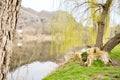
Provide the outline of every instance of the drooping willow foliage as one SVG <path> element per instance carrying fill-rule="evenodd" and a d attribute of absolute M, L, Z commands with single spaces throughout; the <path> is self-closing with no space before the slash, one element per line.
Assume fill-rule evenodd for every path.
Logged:
<path fill-rule="evenodd" d="M 101 20 L 102 12 L 102 10 L 98 8 L 98 5 L 96 5 L 100 2 L 101 4 L 105 2 L 103 1 L 104 2 L 97 0 L 86 0 L 89 2 L 84 2 L 84 0 L 70 0 L 72 3 L 70 3 L 71 7 L 75 6 L 74 9 L 76 9 L 74 13 L 78 12 L 81 17 L 78 17 L 81 19 L 79 23 L 75 21 L 75 20 L 72 16 L 71 14 L 65 13 L 66 14 L 61 13 L 64 15 L 59 15 L 60 11 L 59 13 L 56 13 L 56 17 L 54 19 L 52 26 L 52 33 L 53 39 L 51 47 L 51 53 L 53 53 L 53 49 L 54 51 L 55 49 L 57 54 L 62 53 L 69 49 L 74 49 L 72 48 L 79 47 L 85 45 L 91 45 L 95 44 L 96 40 L 98 24 L 96 23 L 99 22 Z M 109 36 L 110 36 L 110 17 L 111 16 L 107 15 L 105 26 L 104 37 L 104 42 L 106 42 L 107 41 Z M 84 27 L 83 24 L 84 22 L 80 22 L 83 20 L 84 21 L 83 19 L 87 19 L 88 18 L 88 21 L 92 24 L 87 24 L 87 20 L 85 21 L 85 23 Z M 83 6 L 84 4 L 88 4 L 87 5 Z M 82 8 L 86 8 L 85 9 L 81 10 Z M 52 47 L 56 46 L 55 47 L 55 48 Z M 68 0 L 66 0 L 68 1 L 70 1 Z M 71 4 L 73 3 L 73 5 Z M 71 10 L 73 10 L 72 8 Z M 87 16 L 86 14 L 87 12 Z M 84 10 L 86 11 L 83 11 Z"/>
<path fill-rule="evenodd" d="M 86 27 L 87 31 L 89 35 L 86 37 L 88 38 L 86 46 L 87 45 L 94 45 L 96 40 L 96 31 L 94 31 L 94 27 L 88 27 L 90 26 Z"/>
<path fill-rule="evenodd" d="M 53 49 L 54 51 L 55 49 L 57 54 L 62 53 L 69 49 L 73 49 L 75 47 L 80 47 L 82 44 L 83 37 L 82 39 L 83 31 L 83 25 L 75 21 L 75 20 L 72 16 L 72 15 L 67 13 L 63 14 L 63 12 L 61 16 L 59 13 L 60 13 L 59 11 L 56 15 L 54 22 L 53 20 L 52 33 L 52 37 L 53 41 L 52 39 L 51 49 L 51 53 L 53 53 Z"/>
<path fill-rule="evenodd" d="M 95 43 L 96 37 L 96 36 L 93 31 L 93 27 L 87 26 L 83 26 L 82 23 L 79 23 L 76 21 L 75 20 L 71 14 L 60 12 L 57 12 L 52 24 L 52 38 L 51 51 L 50 49 L 51 54 L 54 52 L 58 53 L 56 54 L 62 53 L 68 50 L 69 49 L 75 49 L 73 48 L 84 46 L 88 44 L 89 45 L 93 45 Z M 60 14 L 62 13 L 62 15 Z"/>
<path fill-rule="evenodd" d="M 102 12 L 99 8 L 97 4 L 100 3 L 104 3 L 105 1 L 100 0 L 102 1 L 96 0 L 87 0 L 89 1 L 88 5 L 89 4 L 91 15 L 90 14 L 93 24 L 93 28 L 94 26 L 93 31 L 94 31 L 96 32 L 93 32 L 93 35 L 96 36 L 97 29 L 96 31 L 96 29 L 98 28 L 97 23 L 98 22 L 101 20 Z M 103 37 L 104 41 L 103 39 L 104 42 L 102 43 L 106 43 L 108 39 L 110 36 L 110 10 L 108 15 L 106 15 L 107 17 L 105 21 L 105 27 L 104 31 L 105 29 L 104 34 L 104 39 Z"/>

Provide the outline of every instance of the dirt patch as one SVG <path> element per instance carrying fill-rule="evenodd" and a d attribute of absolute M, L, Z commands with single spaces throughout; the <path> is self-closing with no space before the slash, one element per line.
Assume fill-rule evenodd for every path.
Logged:
<path fill-rule="evenodd" d="M 120 61 L 116 60 L 112 60 L 112 65 L 115 67 L 120 67 Z"/>
<path fill-rule="evenodd" d="M 99 74 L 99 75 L 93 77 L 93 80 L 100 80 L 104 78 L 105 76 L 103 74 Z"/>

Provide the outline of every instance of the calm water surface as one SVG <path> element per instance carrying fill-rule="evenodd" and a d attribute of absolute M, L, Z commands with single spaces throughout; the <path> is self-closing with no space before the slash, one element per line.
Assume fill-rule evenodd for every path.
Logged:
<path fill-rule="evenodd" d="M 55 69 L 58 65 L 56 63 L 49 61 L 44 62 L 40 62 L 36 61 L 37 62 L 34 62 L 30 64 L 22 66 L 16 69 L 15 71 L 8 73 L 8 77 L 7 75 L 8 79 L 6 80 L 42 80 L 42 78 L 43 78 L 48 75 L 48 74 L 54 70 L 55 70 Z"/>

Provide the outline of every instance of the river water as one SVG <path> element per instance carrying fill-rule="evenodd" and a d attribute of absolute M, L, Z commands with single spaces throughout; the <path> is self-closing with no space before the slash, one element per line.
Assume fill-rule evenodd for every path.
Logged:
<path fill-rule="evenodd" d="M 42 80 L 42 78 L 43 78 L 48 75 L 48 74 L 54 70 L 55 70 L 56 66 L 57 67 L 59 66 L 55 63 L 50 61 L 43 62 L 39 62 L 37 61 L 35 62 L 34 62 L 30 64 L 24 65 L 18 68 L 14 71 L 13 72 L 9 72 L 7 76 L 8 79 L 6 80 Z"/>
<path fill-rule="evenodd" d="M 50 52 L 51 46 L 51 42 L 45 42 L 39 43 L 41 42 L 32 41 L 34 42 L 28 42 L 24 43 L 24 46 L 20 48 L 19 48 L 16 46 L 14 47 L 13 52 L 14 56 L 13 54 L 11 62 L 12 63 L 10 67 L 14 67 L 10 70 L 13 72 L 9 72 L 7 76 L 7 80 L 41 80 L 51 72 L 57 67 L 58 67 L 58 64 L 55 63 L 59 63 L 59 59 L 63 58 L 62 57 L 62 54 L 56 54 L 55 47 L 54 48 L 54 54 L 51 55 Z M 19 60 L 21 62 L 23 62 L 21 66 L 19 67 L 18 68 L 19 64 Z M 24 62 L 27 61 L 28 61 L 28 63 Z M 17 66 L 15 65 L 18 64 Z"/>

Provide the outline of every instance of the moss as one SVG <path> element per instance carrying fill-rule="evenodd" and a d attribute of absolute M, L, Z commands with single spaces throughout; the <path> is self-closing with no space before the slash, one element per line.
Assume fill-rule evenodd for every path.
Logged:
<path fill-rule="evenodd" d="M 82 55 L 82 61 L 85 62 L 87 61 L 87 52 L 83 52 Z"/>

